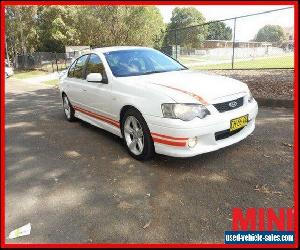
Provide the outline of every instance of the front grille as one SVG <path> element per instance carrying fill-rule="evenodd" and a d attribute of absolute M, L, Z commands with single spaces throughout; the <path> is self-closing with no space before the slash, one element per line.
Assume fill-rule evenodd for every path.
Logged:
<path fill-rule="evenodd" d="M 220 112 L 224 112 L 238 108 L 242 106 L 243 104 L 243 102 L 244 98 L 243 97 L 233 100 L 221 103 L 213 104 L 216 109 Z M 234 101 L 236 104 L 235 106 L 231 104 L 233 104 Z"/>
<path fill-rule="evenodd" d="M 234 131 L 230 132 L 230 129 L 225 130 L 216 132 L 215 135 L 215 139 L 216 141 L 225 139 L 241 131 L 244 127 L 239 129 L 238 129 Z"/>

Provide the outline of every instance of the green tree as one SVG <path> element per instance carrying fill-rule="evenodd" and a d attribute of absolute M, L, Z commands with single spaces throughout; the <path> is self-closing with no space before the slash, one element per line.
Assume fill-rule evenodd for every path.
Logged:
<path fill-rule="evenodd" d="M 75 28 L 76 12 L 76 7 L 54 6 L 49 7 L 45 6 L 40 6 L 37 11 L 38 27 L 38 32 L 40 39 L 40 43 L 39 50 L 42 51 L 60 52 L 64 52 L 65 45 L 78 45 L 79 41 L 77 38 L 77 32 Z"/>
<path fill-rule="evenodd" d="M 103 27 L 100 20 L 98 16 L 101 9 L 101 7 L 97 6 L 92 7 L 90 6 L 83 6 L 79 8 L 78 7 L 76 18 L 74 18 L 76 33 L 77 31 L 77 36 L 80 45 L 93 45 L 99 43 L 103 43 L 104 39 Z"/>
<path fill-rule="evenodd" d="M 8 37 L 8 46 L 12 52 L 15 45 L 17 53 L 28 53 L 38 50 L 47 52 L 64 52 L 66 45 L 94 45 L 98 47 L 120 45 L 129 45 L 154 46 L 159 47 L 161 42 L 162 32 L 165 28 L 162 17 L 157 7 L 141 6 L 57 6 L 32 6 L 30 7 L 9 7 L 6 14 L 6 33 Z"/>
<path fill-rule="evenodd" d="M 164 45 L 175 45 L 176 40 L 178 45 L 189 48 L 196 47 L 200 46 L 202 41 L 204 40 L 207 35 L 207 25 L 200 26 L 196 27 L 186 28 L 187 27 L 198 25 L 205 23 L 205 18 L 202 13 L 193 7 L 182 8 L 176 7 L 172 12 L 172 16 L 170 22 L 167 27 L 167 31 L 164 43 Z M 178 29 L 175 33 L 174 29 Z"/>
<path fill-rule="evenodd" d="M 169 28 L 173 29 L 176 28 L 181 28 L 190 26 L 195 25 L 201 24 L 205 22 L 205 19 L 202 13 L 195 8 L 194 7 L 190 7 L 182 8 L 176 7 L 172 12 L 171 22 L 170 23 Z"/>
<path fill-rule="evenodd" d="M 209 40 L 231 40 L 232 38 L 232 29 L 229 27 L 223 22 L 213 22 L 208 24 L 208 33 L 206 39 Z"/>
<path fill-rule="evenodd" d="M 96 7 L 87 7 L 79 9 L 78 20 L 76 27 L 79 34 L 79 40 L 82 42 L 87 42 L 91 45 L 100 46 L 127 45 L 134 45 L 153 46 L 160 35 L 164 25 L 162 17 L 156 7 L 147 7 L 141 6 L 137 7 L 129 6 L 100 6 Z"/>
<path fill-rule="evenodd" d="M 38 45 L 39 41 L 36 24 L 37 24 L 37 6 L 7 6 L 5 9 L 5 17 L 6 39 L 9 53 L 12 58 L 17 54 L 23 54 L 30 53 L 36 50 Z"/>
<path fill-rule="evenodd" d="M 265 25 L 264 27 L 260 29 L 256 35 L 254 40 L 258 42 L 267 42 L 280 43 L 285 39 L 285 35 L 284 31 L 282 27 L 278 25 Z"/>

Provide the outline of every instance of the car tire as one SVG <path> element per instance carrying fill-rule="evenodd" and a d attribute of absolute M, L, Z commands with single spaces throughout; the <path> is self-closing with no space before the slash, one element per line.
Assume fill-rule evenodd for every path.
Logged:
<path fill-rule="evenodd" d="M 71 122 L 75 121 L 75 115 L 74 117 L 75 112 L 74 108 L 73 108 L 71 103 L 68 98 L 66 94 L 64 94 L 62 95 L 63 105 L 64 113 L 67 120 Z"/>
<path fill-rule="evenodd" d="M 150 160 L 153 156 L 155 151 L 154 149 L 154 145 L 149 128 L 148 128 L 147 124 L 142 115 L 137 109 L 131 108 L 126 111 L 121 121 L 121 130 L 123 138 L 124 143 L 127 150 L 130 155 L 137 160 L 142 161 Z M 133 125 L 136 124 L 136 126 Z"/>

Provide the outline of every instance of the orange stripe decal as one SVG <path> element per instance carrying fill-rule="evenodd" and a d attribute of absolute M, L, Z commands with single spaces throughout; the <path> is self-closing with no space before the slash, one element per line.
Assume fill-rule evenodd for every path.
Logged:
<path fill-rule="evenodd" d="M 156 133 L 151 133 L 151 135 L 156 136 L 163 138 L 174 140 L 186 140 L 189 138 L 179 138 L 165 135 Z"/>
<path fill-rule="evenodd" d="M 179 91 L 193 97 L 194 98 L 200 102 L 201 104 L 208 105 L 208 104 L 202 97 L 191 92 L 190 92 L 180 89 L 170 86 L 159 84 L 155 84 L 158 85 L 163 86 L 171 89 Z"/>
<path fill-rule="evenodd" d="M 110 121 L 118 124 L 119 122 L 107 117 L 94 113 L 88 110 L 86 110 L 82 108 L 76 107 L 76 109 L 78 109 L 80 111 L 85 112 L 94 116 L 96 116 L 100 118 L 107 119 L 105 120 L 110 120 Z"/>
<path fill-rule="evenodd" d="M 99 120 L 101 120 L 114 126 L 119 128 L 120 127 L 119 122 L 107 117 L 100 115 L 84 109 L 73 105 L 74 109 L 78 111 L 91 117 L 95 118 Z"/>
<path fill-rule="evenodd" d="M 180 147 L 185 147 L 186 145 L 186 141 L 181 142 L 175 141 L 171 141 L 158 138 L 153 138 L 153 140 L 154 142 L 168 145 Z"/>

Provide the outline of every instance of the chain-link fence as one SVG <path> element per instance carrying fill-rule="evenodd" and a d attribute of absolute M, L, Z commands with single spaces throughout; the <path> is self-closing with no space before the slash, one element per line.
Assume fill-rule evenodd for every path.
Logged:
<path fill-rule="evenodd" d="M 169 30 L 166 31 L 163 43 L 162 51 L 171 56 L 190 68 L 199 69 L 255 69 L 278 68 L 294 68 L 294 26 L 289 26 L 283 27 L 278 25 L 278 20 L 283 18 L 292 20 L 295 18 L 291 15 L 293 8 L 282 8 L 282 9 L 222 20 L 209 22 L 199 25 Z M 289 25 L 294 22 L 285 22 Z"/>
<path fill-rule="evenodd" d="M 26 70 L 37 69 L 50 72 L 60 71 L 65 69 L 72 63 L 74 59 L 86 51 L 73 51 L 71 52 L 64 53 L 48 52 L 36 52 L 31 54 L 17 55 L 13 63 L 14 68 L 17 70 Z"/>

